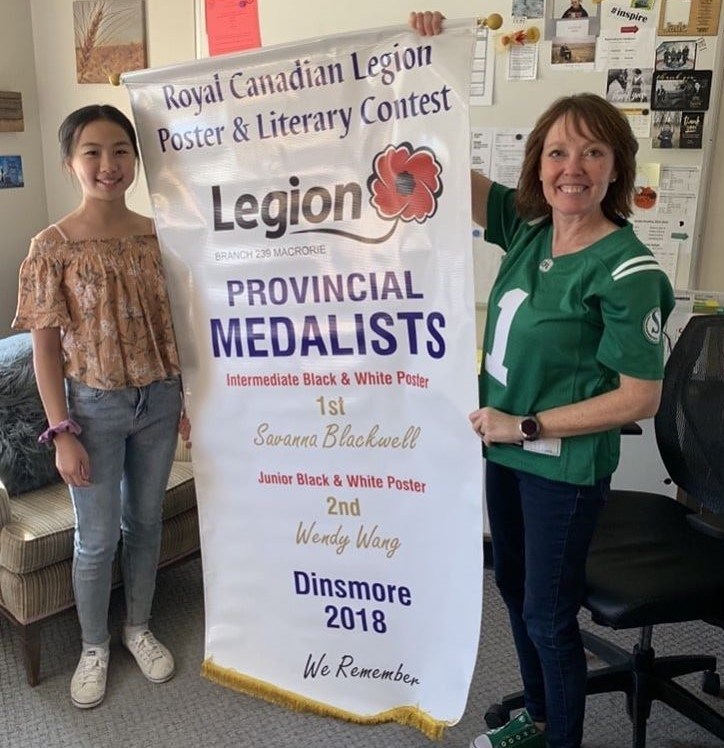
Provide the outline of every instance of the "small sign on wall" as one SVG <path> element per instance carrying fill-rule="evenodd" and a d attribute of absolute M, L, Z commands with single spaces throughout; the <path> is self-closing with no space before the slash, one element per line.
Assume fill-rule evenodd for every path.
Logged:
<path fill-rule="evenodd" d="M 20 188 L 24 187 L 24 181 L 22 167 L 22 161 L 19 155 L 6 156 L 0 155 L 0 189 Z"/>
<path fill-rule="evenodd" d="M 0 91 L 0 132 L 20 132 L 24 131 L 24 124 L 21 93 L 17 92 L 6 92 Z"/>

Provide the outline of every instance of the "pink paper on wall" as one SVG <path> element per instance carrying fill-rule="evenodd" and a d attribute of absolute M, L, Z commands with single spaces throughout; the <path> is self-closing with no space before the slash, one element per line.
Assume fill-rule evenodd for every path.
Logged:
<path fill-rule="evenodd" d="M 210 56 L 214 56 L 259 47 L 261 43 L 258 15 L 258 0 L 206 0 L 205 7 L 208 44 Z"/>

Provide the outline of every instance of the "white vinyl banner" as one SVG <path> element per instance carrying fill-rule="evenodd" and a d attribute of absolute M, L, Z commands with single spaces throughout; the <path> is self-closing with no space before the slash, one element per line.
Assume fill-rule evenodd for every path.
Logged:
<path fill-rule="evenodd" d="M 478 649 L 482 598 L 481 446 L 467 419 L 477 403 L 473 278 L 470 218 L 468 95 L 475 26 L 473 21 L 448 22 L 445 33 L 431 39 L 397 27 L 331 37 L 124 75 L 131 99 L 167 273 L 193 431 L 194 467 L 200 515 L 206 618 L 204 674 L 220 683 L 293 707 L 365 723 L 397 721 L 436 737 L 463 714 Z"/>

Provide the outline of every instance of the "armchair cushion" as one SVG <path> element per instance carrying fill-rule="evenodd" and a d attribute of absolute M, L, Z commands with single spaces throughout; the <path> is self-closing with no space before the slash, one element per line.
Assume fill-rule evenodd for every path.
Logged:
<path fill-rule="evenodd" d="M 60 481 L 51 486 L 26 493 L 10 501 L 12 521 L 2 528 L 0 535 L 0 567 L 15 574 L 26 574 L 72 558 L 73 550 L 74 516 L 72 504 L 67 486 Z M 177 461 L 173 464 L 167 487 L 163 508 L 163 519 L 166 521 L 195 507 L 195 496 L 191 462 Z"/>
<path fill-rule="evenodd" d="M 31 337 L 29 333 L 21 333 L 0 340 L 0 479 L 11 496 L 43 487 L 59 479 L 54 462 L 54 450 L 38 443 L 38 436 L 46 427 L 46 419 L 35 381 L 33 366 Z"/>

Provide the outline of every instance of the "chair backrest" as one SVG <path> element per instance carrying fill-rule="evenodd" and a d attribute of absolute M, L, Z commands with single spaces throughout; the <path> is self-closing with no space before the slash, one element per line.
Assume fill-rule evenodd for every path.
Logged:
<path fill-rule="evenodd" d="M 724 512 L 724 315 L 696 315 L 689 321 L 673 349 L 665 368 L 661 405 L 655 419 L 656 437 L 660 454 L 670 476 L 678 486 L 712 512 Z"/>

